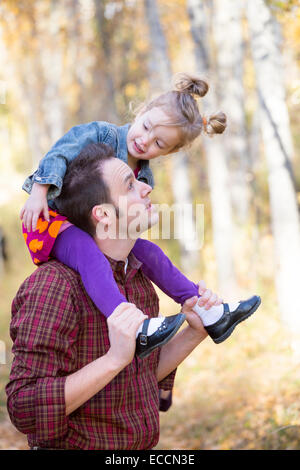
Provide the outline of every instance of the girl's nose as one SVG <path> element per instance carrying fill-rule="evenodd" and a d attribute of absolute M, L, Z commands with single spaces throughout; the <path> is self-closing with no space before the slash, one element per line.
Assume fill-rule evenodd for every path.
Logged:
<path fill-rule="evenodd" d="M 143 148 L 144 148 L 146 147 L 148 143 L 148 139 L 147 138 L 143 136 L 141 139 L 140 143 Z"/>
<path fill-rule="evenodd" d="M 141 140 L 142 144 L 146 146 L 147 145 L 149 144 L 150 136 L 149 132 L 146 132 L 142 135 Z"/>

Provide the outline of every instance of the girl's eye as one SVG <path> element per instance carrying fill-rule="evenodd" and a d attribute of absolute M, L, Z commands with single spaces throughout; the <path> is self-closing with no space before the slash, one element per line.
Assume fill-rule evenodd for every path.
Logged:
<path fill-rule="evenodd" d="M 161 149 L 162 149 L 162 148 L 159 143 L 160 142 L 156 141 L 157 146 Z"/>
<path fill-rule="evenodd" d="M 130 191 L 132 188 L 133 190 L 133 183 L 131 182 L 128 187 Z"/>
<path fill-rule="evenodd" d="M 145 130 L 148 130 L 148 128 L 146 124 L 144 123 L 143 125 Z"/>

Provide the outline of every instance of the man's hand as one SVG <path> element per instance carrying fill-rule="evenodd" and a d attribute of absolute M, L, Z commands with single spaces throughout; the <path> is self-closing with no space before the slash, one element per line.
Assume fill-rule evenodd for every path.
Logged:
<path fill-rule="evenodd" d="M 200 335 L 201 337 L 204 333 L 205 337 L 207 334 L 202 322 L 202 321 L 197 313 L 192 310 L 192 306 L 193 308 L 197 302 L 198 298 L 195 296 L 191 298 L 186 300 L 183 305 L 181 311 L 186 315 L 186 319 L 189 325 L 193 330 L 195 333 Z"/>
<path fill-rule="evenodd" d="M 198 314 L 191 309 L 197 304 L 198 297 L 195 296 L 186 300 L 183 305 L 181 311 L 186 315 L 186 319 L 188 323 L 188 326 L 175 335 L 169 342 L 162 347 L 157 371 L 157 379 L 159 383 L 161 381 L 166 377 L 200 344 L 208 335 Z"/>
<path fill-rule="evenodd" d="M 198 300 L 198 305 L 203 306 L 208 310 L 210 308 L 215 305 L 219 305 L 222 303 L 222 299 L 221 299 L 209 289 L 207 289 L 204 281 L 201 281 L 198 283 L 199 289 L 198 291 L 201 296 L 199 301 L 197 295 L 185 301 L 182 308 L 182 312 L 186 314 L 186 318 L 189 326 L 195 330 L 195 332 L 203 333 L 204 327 L 199 315 L 192 310 Z"/>
<path fill-rule="evenodd" d="M 106 354 L 91 362 L 67 377 L 65 387 L 66 416 L 70 414 L 101 390 L 116 377 L 116 375 L 132 361 L 136 347 L 136 332 L 138 328 L 147 316 L 137 309 L 134 304 L 124 302 L 118 306 L 107 320 L 110 343 L 110 349 Z"/>
<path fill-rule="evenodd" d="M 210 309 L 212 306 L 217 305 L 215 306 L 220 305 L 224 301 L 218 297 L 217 294 L 213 293 L 211 290 L 206 288 L 206 284 L 202 279 L 198 284 L 198 291 L 200 296 L 201 296 L 197 304 L 201 307 L 205 307 L 206 310 Z"/>
<path fill-rule="evenodd" d="M 33 186 L 31 194 L 25 204 L 21 210 L 20 215 L 20 219 L 22 220 L 25 227 L 29 231 L 35 231 L 38 219 L 41 212 L 43 213 L 45 219 L 49 222 L 49 218 L 47 198 L 47 192 L 50 185 L 42 185 L 35 183 Z"/>
<path fill-rule="evenodd" d="M 147 317 L 141 310 L 137 309 L 134 304 L 124 302 L 119 305 L 109 317 L 107 321 L 109 333 L 110 345 L 111 346 L 106 356 L 109 357 L 117 368 L 124 369 L 133 359 L 136 348 L 136 333 L 138 328 Z"/>

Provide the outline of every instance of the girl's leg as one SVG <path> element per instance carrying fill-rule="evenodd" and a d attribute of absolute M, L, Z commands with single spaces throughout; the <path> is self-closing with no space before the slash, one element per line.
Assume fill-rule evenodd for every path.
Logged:
<path fill-rule="evenodd" d="M 155 244 L 147 240 L 142 239 L 138 239 L 134 247 L 133 251 L 135 255 L 143 264 L 142 270 L 159 288 L 175 301 L 182 305 L 187 299 L 195 296 L 199 297 L 198 286 L 185 277 L 171 262 L 161 249 Z M 222 316 L 224 312 L 224 304 L 213 306 L 208 310 L 196 304 L 193 309 L 200 317 L 205 327 L 216 323 Z M 230 309 L 235 310 L 239 304 L 238 303 L 230 304 Z"/>
<path fill-rule="evenodd" d="M 199 296 L 198 290 L 198 286 L 185 277 L 171 262 L 161 249 L 161 248 L 148 240 L 138 238 L 132 251 L 139 261 L 143 263 L 142 269 L 145 275 L 159 287 L 164 292 L 176 302 L 182 304 L 189 298 L 195 296 Z"/>
<path fill-rule="evenodd" d="M 105 256 L 99 249 L 92 237 L 74 225 L 65 230 L 58 236 L 52 249 L 51 255 L 80 274 L 87 293 L 101 312 L 108 318 L 116 307 L 123 302 L 128 302 L 126 298 L 121 294 L 115 281 L 111 267 Z"/>

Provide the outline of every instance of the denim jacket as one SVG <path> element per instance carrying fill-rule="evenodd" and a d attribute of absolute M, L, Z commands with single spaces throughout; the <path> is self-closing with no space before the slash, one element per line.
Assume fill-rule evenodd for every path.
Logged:
<path fill-rule="evenodd" d="M 115 152 L 116 157 L 127 163 L 127 155 L 128 155 L 126 139 L 130 124 L 119 126 L 102 121 L 95 121 L 90 123 L 80 125 L 73 127 L 60 139 L 56 143 L 40 162 L 37 170 L 26 179 L 22 187 L 26 192 L 30 193 L 34 183 L 45 184 L 50 184 L 48 192 L 48 202 L 54 199 L 60 194 L 63 183 L 63 179 L 66 173 L 68 165 L 81 151 L 87 144 L 101 142 L 111 146 Z M 144 181 L 153 187 L 154 185 L 154 180 L 152 172 L 149 166 L 149 161 L 144 160 L 140 160 L 140 169 L 137 180 Z"/>

